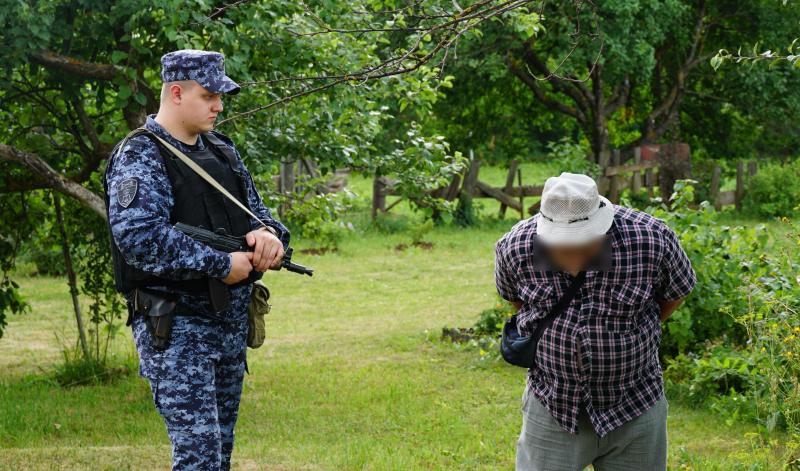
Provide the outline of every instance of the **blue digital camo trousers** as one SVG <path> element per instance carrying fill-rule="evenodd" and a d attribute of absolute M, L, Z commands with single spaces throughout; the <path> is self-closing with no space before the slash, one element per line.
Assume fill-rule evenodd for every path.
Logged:
<path fill-rule="evenodd" d="M 233 322 L 222 322 L 194 315 L 178 315 L 174 318 L 170 344 L 164 352 L 155 351 L 150 344 L 150 336 L 142 316 L 137 316 L 133 323 L 133 331 L 140 358 L 140 374 L 149 380 L 156 408 L 164 420 L 172 445 L 173 470 L 229 470 L 234 441 L 234 429 L 237 419 L 246 362 L 246 341 L 247 327 L 246 316 Z"/>

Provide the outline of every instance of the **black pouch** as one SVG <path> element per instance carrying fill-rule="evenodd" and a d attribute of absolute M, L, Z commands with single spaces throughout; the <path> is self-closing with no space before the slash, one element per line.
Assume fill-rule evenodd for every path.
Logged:
<path fill-rule="evenodd" d="M 153 348 L 160 351 L 164 350 L 168 347 L 171 333 L 173 319 L 177 301 L 169 298 L 164 293 L 157 293 L 136 288 L 134 296 L 134 308 L 136 313 L 143 315 L 145 319 L 145 323 L 150 334 Z"/>
<path fill-rule="evenodd" d="M 517 325 L 518 318 L 517 313 L 508 319 L 504 325 L 501 337 L 500 348 L 501 354 L 505 361 L 513 365 L 531 369 L 535 364 L 535 356 L 539 342 L 545 331 L 553 322 L 569 305 L 585 282 L 586 272 L 580 272 L 567 289 L 564 294 L 548 314 L 539 320 L 531 336 L 520 336 Z"/>

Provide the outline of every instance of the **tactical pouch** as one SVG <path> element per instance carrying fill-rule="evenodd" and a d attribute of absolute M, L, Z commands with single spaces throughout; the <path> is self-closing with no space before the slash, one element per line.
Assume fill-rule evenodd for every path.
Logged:
<path fill-rule="evenodd" d="M 250 301 L 248 308 L 248 324 L 247 345 L 251 348 L 258 348 L 264 343 L 266 331 L 265 330 L 265 315 L 270 312 L 271 307 L 268 301 L 270 297 L 270 293 L 267 287 L 259 280 L 254 283 Z"/>
<path fill-rule="evenodd" d="M 168 348 L 175 308 L 178 302 L 167 298 L 164 294 L 151 292 L 136 288 L 134 296 L 134 308 L 136 313 L 144 316 L 146 325 L 151 337 L 151 343 L 154 349 L 162 351 Z"/>

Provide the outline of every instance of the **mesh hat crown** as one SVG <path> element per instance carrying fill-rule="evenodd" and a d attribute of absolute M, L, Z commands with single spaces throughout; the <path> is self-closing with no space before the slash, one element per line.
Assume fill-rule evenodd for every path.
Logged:
<path fill-rule="evenodd" d="M 541 213 L 554 222 L 567 222 L 589 217 L 597 211 L 601 202 L 596 183 L 588 176 L 579 174 L 563 173 L 558 177 L 552 177 L 547 180 L 543 190 L 541 206 Z"/>
<path fill-rule="evenodd" d="M 546 181 L 542 194 L 540 212 L 541 217 L 537 226 L 537 233 L 544 242 L 556 244 L 582 244 L 605 234 L 612 225 L 614 211 L 610 202 L 599 194 L 595 181 L 587 175 L 566 173 L 550 178 Z"/>

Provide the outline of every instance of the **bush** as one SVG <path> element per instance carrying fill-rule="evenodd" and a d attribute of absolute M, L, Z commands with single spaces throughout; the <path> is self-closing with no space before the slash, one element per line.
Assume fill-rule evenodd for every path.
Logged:
<path fill-rule="evenodd" d="M 475 335 L 489 337 L 499 338 L 506 320 L 516 313 L 516 309 L 508 302 L 502 299 L 492 308 L 486 309 L 479 314 L 478 320 L 473 327 Z"/>
<path fill-rule="evenodd" d="M 285 214 L 285 218 L 296 234 L 311 241 L 320 249 L 336 251 L 345 235 L 353 229 L 352 225 L 341 220 L 340 216 L 349 210 L 355 202 L 355 196 L 347 190 L 336 193 L 318 194 L 314 192 L 312 184 L 307 184 L 305 193 L 290 195 L 295 198 L 284 197 L 283 203 L 288 203 L 288 208 Z"/>
<path fill-rule="evenodd" d="M 771 164 L 763 167 L 749 181 L 743 201 L 743 208 L 752 214 L 763 217 L 772 217 L 789 216 L 797 213 L 800 205 L 800 159 L 785 165 Z"/>
<path fill-rule="evenodd" d="M 748 303 L 742 308 L 731 308 L 729 312 L 746 334 L 746 340 L 739 347 L 718 343 L 697 354 L 682 354 L 669 361 L 664 375 L 671 395 L 687 400 L 696 405 L 706 406 L 726 417 L 729 424 L 741 419 L 756 421 L 762 434 L 768 438 L 776 430 L 785 431 L 792 438 L 784 443 L 787 462 L 800 463 L 800 443 L 796 440 L 800 435 L 800 302 L 800 257 L 796 250 L 787 250 L 774 256 L 763 255 L 761 263 L 767 265 L 768 270 L 744 272 L 736 291 L 748 298 Z M 789 234 L 796 246 L 800 246 L 800 233 L 794 228 Z"/>
<path fill-rule="evenodd" d="M 697 354 L 693 353 L 681 354 L 669 360 L 665 372 L 665 379 L 669 386 L 684 399 L 695 405 L 704 405 L 714 398 L 727 395 L 737 397 L 743 394 L 758 394 L 762 387 L 764 378 L 758 373 L 762 366 L 762 358 L 753 358 L 747 350 L 718 343 L 712 345 L 706 350 Z"/>
<path fill-rule="evenodd" d="M 769 272 L 770 266 L 764 256 L 767 242 L 767 233 L 764 226 L 749 227 L 723 225 L 718 220 L 718 214 L 708 202 L 702 202 L 698 208 L 693 208 L 694 190 L 691 180 L 676 181 L 675 192 L 668 207 L 664 205 L 648 208 L 649 213 L 664 220 L 678 235 L 682 246 L 690 260 L 697 276 L 697 285 L 687 300 L 664 325 L 664 335 L 662 341 L 662 356 L 674 356 L 681 352 L 702 350 L 707 340 L 720 339 L 740 344 L 747 338 L 745 330 L 729 313 L 746 311 L 749 303 L 748 294 L 739 290 L 743 276 L 748 275 L 760 276 Z"/>
<path fill-rule="evenodd" d="M 58 277 L 66 275 L 66 268 L 64 260 L 64 256 L 61 247 L 57 245 L 44 245 L 32 244 L 26 258 L 35 265 L 37 275 Z"/>
<path fill-rule="evenodd" d="M 472 327 L 466 328 L 443 328 L 441 339 L 448 341 L 458 350 L 478 351 L 480 361 L 497 362 L 501 360 L 499 342 L 505 321 L 515 313 L 516 309 L 507 301 L 499 299 L 495 306 L 484 310 L 478 315 L 478 319 Z"/>
<path fill-rule="evenodd" d="M 761 413 L 760 418 L 770 432 L 777 424 L 784 425 L 794 436 L 800 436 L 800 279 L 800 256 L 796 250 L 786 250 L 769 260 L 773 269 L 767 275 L 747 277 L 740 290 L 747 293 L 752 298 L 748 308 L 736 316 L 737 321 L 745 328 L 748 334 L 747 350 L 752 358 L 762 358 L 760 372 L 764 377 L 762 394 L 753 397 Z M 800 233 L 795 229 L 789 235 L 795 243 L 795 247 L 800 246 Z"/>

